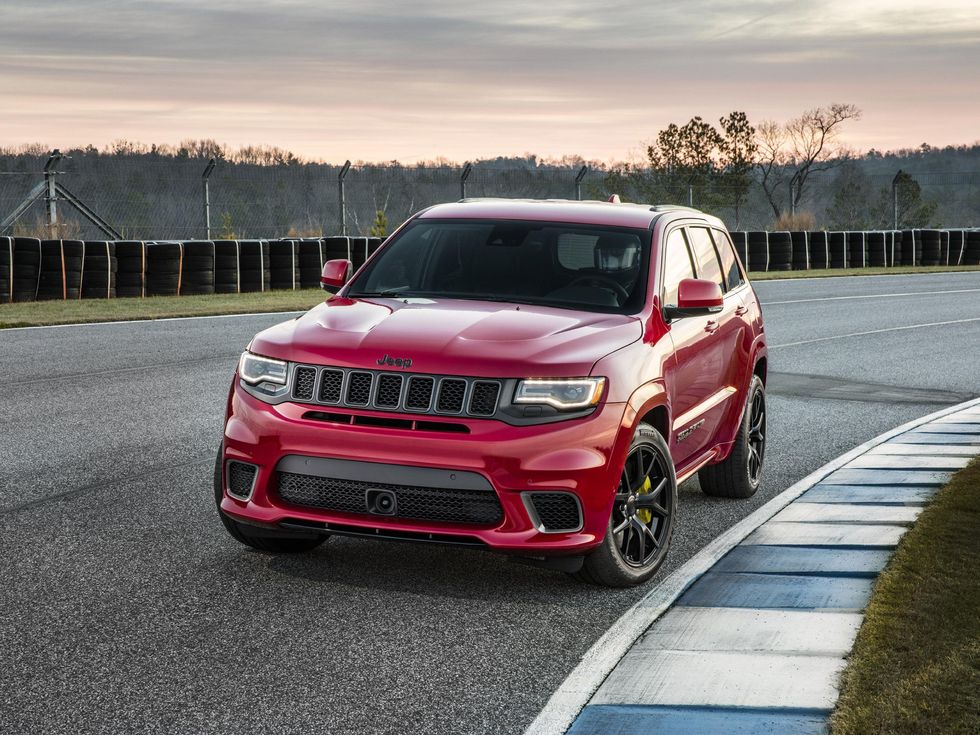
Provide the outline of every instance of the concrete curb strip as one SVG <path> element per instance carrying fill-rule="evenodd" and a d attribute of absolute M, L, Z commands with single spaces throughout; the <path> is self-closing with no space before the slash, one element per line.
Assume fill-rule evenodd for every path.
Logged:
<path fill-rule="evenodd" d="M 710 571 L 719 560 L 804 493 L 839 470 L 853 460 L 887 441 L 941 418 L 980 405 L 980 398 L 949 407 L 899 426 L 858 446 L 814 471 L 775 497 L 712 541 L 630 608 L 590 648 L 526 730 L 524 735 L 563 735 L 619 662 L 651 624 L 664 614 L 693 583 Z M 820 532 L 819 519 L 815 519 L 813 532 Z M 886 547 L 893 539 L 881 541 Z M 837 488 L 833 483 L 820 487 Z M 847 479 L 850 474 L 836 475 Z M 922 499 L 914 498 L 916 504 Z"/>

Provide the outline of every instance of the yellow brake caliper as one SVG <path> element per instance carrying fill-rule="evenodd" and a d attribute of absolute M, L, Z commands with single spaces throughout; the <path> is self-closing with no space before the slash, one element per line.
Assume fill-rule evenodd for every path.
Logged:
<path fill-rule="evenodd" d="M 652 519 L 652 511 L 648 509 L 637 509 L 636 514 L 637 518 L 645 524 L 649 524 Z M 652 489 L 652 484 L 650 479 L 648 476 L 642 485 L 639 489 L 637 495 L 643 495 L 648 494 Z"/>

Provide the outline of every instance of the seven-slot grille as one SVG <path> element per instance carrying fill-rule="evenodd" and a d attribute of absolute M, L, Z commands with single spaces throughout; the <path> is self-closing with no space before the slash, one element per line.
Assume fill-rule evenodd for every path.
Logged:
<path fill-rule="evenodd" d="M 293 371 L 292 384 L 293 400 L 337 406 L 441 415 L 467 415 L 490 418 L 496 413 L 501 391 L 501 382 L 496 380 L 409 374 L 298 365 Z"/>

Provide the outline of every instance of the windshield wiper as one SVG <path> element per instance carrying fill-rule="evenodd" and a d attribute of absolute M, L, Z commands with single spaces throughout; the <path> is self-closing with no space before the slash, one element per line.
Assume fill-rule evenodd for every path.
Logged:
<path fill-rule="evenodd" d="M 413 294 L 405 288 L 400 287 L 398 288 L 384 289 L 372 292 L 361 292 L 352 294 L 348 294 L 353 298 L 372 297 L 411 297 Z"/>

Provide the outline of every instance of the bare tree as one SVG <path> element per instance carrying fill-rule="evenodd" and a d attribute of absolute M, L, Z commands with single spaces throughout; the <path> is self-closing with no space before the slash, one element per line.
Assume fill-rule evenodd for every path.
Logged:
<path fill-rule="evenodd" d="M 855 105 L 837 103 L 812 109 L 783 125 L 770 121 L 760 124 L 758 131 L 759 159 L 757 164 L 761 173 L 761 182 L 776 219 L 784 213 L 778 193 L 788 179 L 790 208 L 794 212 L 802 200 L 809 180 L 813 174 L 831 169 L 847 158 L 845 151 L 835 144 L 841 126 L 845 121 L 860 119 L 861 111 Z"/>
<path fill-rule="evenodd" d="M 764 121 L 757 127 L 757 157 L 756 164 L 760 171 L 760 182 L 767 199 L 776 219 L 782 215 L 782 208 L 779 203 L 778 192 L 786 182 L 786 167 L 790 160 L 786 147 L 787 135 L 784 126 L 774 121 Z"/>
<path fill-rule="evenodd" d="M 814 173 L 829 170 L 845 159 L 841 150 L 835 145 L 840 126 L 844 121 L 861 118 L 861 110 L 854 105 L 836 103 L 825 107 L 816 108 L 805 112 L 799 117 L 787 123 L 786 129 L 792 152 L 793 164 L 795 169 L 790 181 L 791 208 L 795 211 L 803 197 L 803 193 L 809 177 Z"/>

